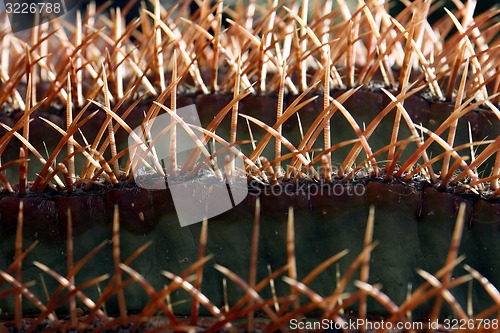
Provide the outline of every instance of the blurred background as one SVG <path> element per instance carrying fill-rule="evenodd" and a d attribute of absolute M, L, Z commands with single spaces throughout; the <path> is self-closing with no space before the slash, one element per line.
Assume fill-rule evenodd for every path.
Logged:
<path fill-rule="evenodd" d="M 441 0 L 442 5 L 429 17 L 431 22 L 436 20 L 446 14 L 443 8 L 453 9 L 457 7 L 453 4 L 453 0 Z M 404 1 L 396 0 L 378 0 L 384 2 L 390 13 L 394 16 L 403 9 L 405 8 Z M 500 0 L 471 0 L 476 2 L 476 14 L 488 10 L 495 6 L 500 4 Z M 128 19 L 131 19 L 136 16 L 140 7 L 140 0 L 137 0 L 133 9 L 129 12 Z M 129 4 L 130 0 L 111 0 L 112 6 L 119 6 L 122 8 Z M 165 0 L 161 0 L 161 3 L 168 8 L 173 5 L 185 3 L 185 1 Z M 234 8 L 237 1 L 241 1 L 245 4 L 249 2 L 249 0 L 224 0 L 224 4 Z M 345 0 L 351 9 L 355 9 L 358 3 L 358 0 Z M 191 3 L 190 6 L 193 11 L 197 9 L 196 1 L 192 0 L 187 0 Z M 92 0 L 84 0 L 80 2 L 82 9 Z M 106 2 L 105 0 L 97 0 L 98 5 Z M 262 3 L 268 2 L 265 0 L 256 0 Z M 333 0 L 334 7 L 338 1 Z M 211 1 L 213 5 L 217 1 Z M 325 1 L 323 0 L 319 0 L 320 3 Z M 311 5 L 314 1 L 310 0 Z"/>
<path fill-rule="evenodd" d="M 46 0 L 38 2 L 57 4 L 65 4 L 69 11 L 65 17 L 68 21 L 73 21 L 78 8 L 85 14 L 85 9 L 91 1 L 95 1 L 98 7 L 107 4 L 109 9 L 115 7 L 119 7 L 123 9 L 128 8 L 125 19 L 129 22 L 139 16 L 139 12 L 142 0 L 63 0 Z M 12 27 L 15 32 L 31 28 L 34 18 L 28 14 L 20 14 L 16 15 L 9 15 L 10 22 Z M 445 7 L 452 10 L 456 8 L 454 1 L 465 1 L 463 0 L 441 0 L 440 4 L 430 16 L 428 20 L 432 23 L 447 14 L 444 10 Z M 165 8 L 169 8 L 174 5 L 188 5 L 192 14 L 198 9 L 197 3 L 204 1 L 186 0 L 182 1 L 168 0 L 159 0 Z M 405 8 L 404 1 L 398 0 L 376 0 L 383 3 L 392 16 L 396 16 L 401 10 Z M 499 7 L 500 0 L 468 0 L 476 2 L 476 15 L 487 10 L 492 10 L 494 6 Z M 24 4 L 28 0 L 0 0 L 0 13 L 6 9 L 5 5 L 16 3 Z M 234 8 L 241 1 L 244 7 L 250 0 L 224 0 L 224 5 Z M 358 5 L 358 0 L 342 0 L 347 3 L 352 13 Z M 145 4 L 151 11 L 153 7 L 151 3 L 155 0 L 145 1 Z M 264 4 L 269 0 L 255 0 Z M 212 0 L 206 0 L 215 5 L 216 1 Z M 316 0 L 311 0 L 308 2 L 312 5 Z M 337 6 L 337 1 L 333 0 L 333 5 Z M 317 0 L 320 4 L 326 0 Z M 289 1 L 285 1 L 285 6 Z"/>

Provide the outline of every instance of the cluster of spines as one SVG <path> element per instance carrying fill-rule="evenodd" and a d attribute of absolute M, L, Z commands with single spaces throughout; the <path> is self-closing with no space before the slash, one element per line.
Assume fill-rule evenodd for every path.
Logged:
<path fill-rule="evenodd" d="M 436 99 L 455 100 L 456 81 L 462 67 L 470 67 L 472 72 L 465 88 L 463 98 L 473 97 L 486 103 L 490 100 L 486 85 L 494 86 L 492 91 L 498 91 L 500 81 L 497 76 L 498 63 L 496 56 L 498 25 L 495 19 L 498 9 L 473 17 L 474 1 L 469 1 L 454 13 L 447 10 L 447 15 L 431 27 L 426 19 L 430 10 L 431 1 L 415 1 L 393 19 L 376 1 L 361 2 L 353 14 L 342 0 L 338 0 L 339 7 L 333 8 L 330 0 L 308 12 L 308 2 L 292 3 L 288 9 L 275 1 L 272 9 L 265 9 L 251 1 L 246 10 L 234 11 L 224 8 L 221 0 L 212 9 L 209 2 L 205 2 L 194 17 L 185 14 L 186 4 L 174 15 L 175 7 L 167 11 L 155 0 L 153 13 L 144 8 L 139 17 L 125 26 L 124 15 L 119 8 L 112 11 L 111 17 L 99 16 L 100 10 L 91 4 L 84 20 L 77 13 L 75 26 L 56 20 L 34 27 L 28 45 L 9 31 L 7 25 L 3 25 L 1 77 L 5 91 L 0 100 L 2 105 L 8 101 L 15 109 L 24 110 L 26 106 L 18 85 L 30 75 L 32 88 L 41 82 L 50 82 L 50 88 L 38 94 L 36 89 L 32 89 L 29 108 L 41 101 L 46 105 L 71 102 L 78 107 L 83 107 L 89 99 L 110 100 L 114 105 L 130 91 L 158 96 L 167 86 L 167 73 L 176 61 L 183 83 L 189 78 L 195 90 L 207 93 L 231 93 L 236 84 L 259 93 L 279 92 L 281 76 L 285 75 L 284 84 L 287 91 L 298 94 L 320 80 L 330 88 L 352 88 L 370 83 L 377 72 L 381 72 L 384 86 L 406 91 L 413 85 L 424 85 Z M 223 10 L 230 16 L 228 29 L 221 28 Z M 421 77 L 411 83 L 410 70 L 422 69 Z M 74 85 L 71 89 L 76 92 L 71 99 L 66 82 L 68 72 Z M 104 91 L 103 70 L 111 83 L 111 89 Z M 211 71 L 208 79 L 201 74 L 207 70 Z M 494 104 L 498 104 L 498 96 L 494 96 Z M 262 15 L 257 17 L 255 6 Z"/>
<path fill-rule="evenodd" d="M 374 206 L 370 208 L 363 244 L 363 249 L 342 275 L 337 267 L 336 287 L 332 294 L 323 296 L 308 287 L 313 280 L 344 257 L 349 250 L 342 251 L 328 258 L 300 280 L 298 279 L 295 246 L 294 210 L 291 206 L 288 212 L 286 240 L 287 261 L 285 265 L 273 270 L 269 267 L 269 275 L 257 282 L 257 270 L 261 206 L 256 199 L 250 256 L 248 281 L 244 280 L 229 269 L 217 264 L 213 265 L 224 277 L 224 286 L 229 280 L 246 293 L 232 304 L 227 303 L 220 307 L 212 303 L 204 294 L 202 287 L 203 273 L 213 256 L 206 254 L 208 224 L 205 219 L 201 228 L 197 261 L 180 274 L 162 270 L 163 276 L 172 281 L 157 291 L 139 272 L 132 268 L 134 260 L 148 248 L 149 242 L 140 247 L 125 260 L 121 259 L 119 211 L 115 206 L 112 237 L 113 269 L 112 276 L 104 275 L 76 284 L 75 278 L 93 256 L 99 253 L 110 242 L 104 241 L 75 263 L 74 259 L 71 210 L 67 214 L 67 273 L 64 275 L 35 260 L 34 265 L 61 285 L 48 297 L 46 304 L 30 291 L 30 284 L 23 283 L 22 269 L 26 258 L 32 251 L 36 251 L 37 241 L 23 250 L 23 204 L 20 202 L 15 244 L 15 259 L 6 270 L 0 270 L 0 288 L 4 282 L 12 286 L 0 291 L 0 298 L 14 296 L 14 319 L 9 325 L 17 331 L 33 332 L 40 329 L 49 331 L 73 330 L 103 332 L 121 327 L 130 331 L 155 332 L 164 330 L 189 331 L 200 329 L 209 332 L 246 330 L 251 333 L 258 328 L 268 332 L 285 329 L 292 319 L 300 321 L 312 311 L 321 311 L 319 320 L 331 320 L 341 327 L 345 327 L 346 316 L 344 311 L 358 302 L 358 318 L 367 323 L 367 298 L 371 297 L 388 311 L 387 323 L 401 322 L 406 323 L 413 321 L 411 313 L 430 300 L 434 300 L 434 306 L 427 323 L 423 322 L 421 326 L 425 333 L 437 328 L 427 325 L 438 321 L 444 302 L 448 304 L 459 319 L 466 322 L 499 315 L 500 292 L 483 275 L 467 265 L 463 265 L 468 274 L 452 277 L 452 273 L 465 257 L 458 256 L 465 220 L 465 203 L 460 206 L 447 258 L 443 267 L 434 274 L 421 270 L 416 272 L 426 281 L 413 290 L 409 290 L 407 299 L 398 306 L 376 285 L 369 284 L 370 255 L 378 243 L 373 241 L 375 214 Z M 473 316 L 471 304 L 466 311 L 455 298 L 451 290 L 474 279 L 485 289 L 495 304 Z M 151 298 L 139 314 L 131 314 L 127 311 L 125 291 L 132 284 L 140 285 Z M 178 318 L 172 308 L 169 295 L 180 289 L 185 290 L 192 298 L 190 318 L 185 319 Z M 23 302 L 29 302 L 39 309 L 39 316 L 29 319 L 23 317 Z M 291 286 L 289 295 L 278 296 L 273 283 L 279 278 Z M 118 300 L 118 314 L 114 317 L 104 311 L 105 303 L 116 296 Z M 84 290 L 106 282 L 97 300 L 89 298 Z M 57 311 L 69 303 L 69 316 L 65 319 L 58 319 Z M 358 272 L 359 280 L 353 281 L 358 290 L 346 294 L 346 288 Z M 214 316 L 212 320 L 200 318 L 200 307 Z M 260 291 L 269 287 L 272 291 L 272 297 L 264 300 Z M 267 320 L 257 323 L 255 319 L 256 312 L 263 312 Z M 468 332 L 485 332 L 485 326 L 472 328 L 468 326 Z M 76 301 L 88 308 L 88 313 L 83 314 Z M 309 300 L 299 304 L 299 296 L 304 296 Z M 241 318 L 246 320 L 244 325 L 237 323 Z M 445 329 L 440 324 L 438 329 Z"/>
<path fill-rule="evenodd" d="M 2 164 L 0 171 L 19 164 L 20 171 L 19 193 L 27 192 L 27 150 L 31 151 L 45 166 L 29 190 L 40 191 L 49 186 L 57 186 L 68 191 L 97 182 L 101 173 L 110 184 L 133 176 L 129 159 L 121 169 L 117 162 L 128 153 L 114 149 L 114 132 L 127 127 L 126 118 L 146 95 L 156 96 L 156 103 L 147 112 L 144 123 L 149 124 L 160 109 L 175 115 L 177 92 L 186 91 L 190 85 L 204 93 L 233 93 L 235 98 L 206 130 L 204 139 L 224 140 L 215 134 L 218 124 L 227 113 L 232 112 L 230 137 L 222 142 L 229 145 L 237 142 L 238 101 L 250 94 L 276 92 L 279 99 L 275 123 L 268 125 L 248 115 L 243 116 L 266 130 L 268 135 L 255 144 L 254 153 L 244 157 L 254 176 L 273 184 L 296 179 L 309 171 L 316 178 L 311 162 L 324 164 L 326 182 L 337 176 L 347 180 L 356 173 L 355 160 L 362 150 L 366 153 L 366 164 L 374 174 L 381 172 L 375 157 L 384 152 L 371 152 L 368 139 L 380 120 L 396 106 L 400 123 L 401 118 L 411 124 L 403 102 L 411 95 L 427 89 L 435 97 L 455 104 L 454 113 L 433 133 L 414 123 L 411 127 L 413 138 L 398 140 L 398 126 L 394 126 L 393 138 L 386 148 L 390 156 L 384 170 L 386 178 L 407 178 L 423 169 L 430 181 L 437 181 L 431 166 L 437 160 L 444 159 L 440 186 L 469 177 L 471 189 L 489 183 L 495 197 L 499 195 L 498 180 L 500 173 L 499 139 L 483 143 L 486 147 L 468 165 L 458 151 L 467 147 L 453 147 L 453 132 L 459 118 L 479 106 L 485 106 L 498 117 L 499 64 L 496 56 L 498 25 L 493 18 L 498 12 L 486 13 L 472 19 L 474 1 L 470 1 L 431 28 L 425 19 L 430 10 L 431 1 L 414 2 L 393 20 L 374 0 L 351 14 L 341 0 L 339 10 L 330 11 L 330 2 L 311 12 L 297 3 L 289 10 L 280 8 L 277 3 L 260 18 L 254 14 L 261 8 L 253 2 L 244 10 L 229 12 L 232 21 L 227 32 L 221 29 L 223 6 L 221 1 L 213 8 L 205 1 L 195 23 L 173 16 L 156 2 L 152 14 L 142 10 L 141 19 L 125 26 L 119 9 L 109 19 L 95 15 L 100 11 L 91 5 L 86 19 L 77 18 L 69 37 L 56 21 L 35 28 L 28 48 L 7 30 L 2 36 L 1 93 L 0 103 L 25 113 L 0 141 L 0 152 L 4 153 L 10 140 L 17 138 L 23 145 L 19 159 Z M 204 298 L 199 285 L 207 259 L 201 245 L 199 261 L 180 276 L 165 272 L 174 281 L 172 289 L 152 290 L 146 281 L 127 265 L 143 248 L 122 264 L 120 260 L 117 226 L 114 233 L 114 277 L 100 300 L 95 302 L 85 296 L 83 289 L 101 281 L 106 277 L 98 277 L 79 286 L 75 285 L 74 276 L 81 267 L 101 246 L 74 265 L 71 247 L 72 236 L 68 233 L 68 275 L 64 277 L 40 263 L 36 266 L 57 279 L 70 292 L 44 306 L 22 283 L 22 261 L 33 248 L 22 250 L 22 206 L 19 218 L 15 262 L 0 276 L 14 286 L 0 295 L 15 294 L 15 327 L 22 328 L 22 295 L 42 308 L 38 322 L 48 319 L 61 328 L 81 327 L 77 317 L 75 295 L 93 310 L 83 324 L 90 325 L 94 319 L 107 320 L 107 327 L 133 321 L 126 308 L 121 292 L 132 280 L 121 281 L 125 271 L 156 300 L 163 299 L 175 288 L 184 288 L 193 295 L 193 315 L 186 330 L 197 324 L 200 303 L 217 318 L 213 331 L 237 318 L 248 316 L 248 328 L 252 331 L 254 310 L 263 310 L 271 320 L 268 330 L 283 326 L 290 319 L 317 307 L 325 311 L 325 316 L 341 321 L 341 310 L 360 299 L 360 316 L 365 317 L 365 297 L 370 294 L 390 311 L 392 320 L 407 320 L 404 315 L 433 296 L 437 297 L 434 316 L 439 313 L 443 297 L 464 320 L 470 317 L 446 291 L 475 277 L 496 302 L 500 304 L 500 293 L 477 272 L 467 267 L 471 275 L 451 279 L 451 272 L 460 261 L 455 257 L 460 238 L 454 237 L 446 266 L 434 276 L 420 272 L 428 282 L 399 308 L 375 287 L 367 284 L 371 234 L 367 232 L 365 249 L 340 281 L 334 295 L 325 298 L 308 289 L 306 284 L 328 266 L 336 262 L 344 253 L 332 257 L 303 281 L 297 281 L 293 242 L 293 215 L 290 211 L 287 251 L 289 263 L 258 284 L 255 280 L 259 217 L 257 212 L 249 280 L 247 284 L 225 268 L 217 267 L 229 279 L 240 285 L 247 294 L 239 303 L 223 312 Z M 351 121 L 358 137 L 350 142 L 330 143 L 328 116 L 337 109 L 350 119 L 350 113 L 342 105 L 358 88 L 371 82 L 378 71 L 382 73 L 382 80 L 387 88 L 398 88 L 399 94 L 384 91 L 393 101 L 366 129 Z M 47 159 L 30 144 L 29 124 L 33 111 L 58 104 L 66 105 L 66 129 L 51 124 L 64 138 Z M 311 100 L 307 94 L 319 90 L 324 99 L 324 107 L 312 129 L 306 132 L 296 148 L 281 134 L 281 125 Z M 311 298 L 311 304 L 299 305 L 294 298 L 263 300 L 253 293 L 270 284 L 286 270 L 292 296 L 301 293 Z M 78 142 L 73 136 L 95 113 L 84 112 L 97 106 L 106 112 L 107 119 L 93 142 Z M 329 152 L 349 144 L 356 144 L 342 164 L 341 174 L 333 175 Z M 113 295 L 114 286 L 120 300 L 120 317 L 113 322 L 99 306 Z M 340 303 L 343 289 L 356 269 L 361 266 L 359 290 Z M 397 163 L 403 149 L 412 140 L 421 140 L 419 149 L 399 167 Z M 169 306 L 152 300 L 151 304 L 161 304 L 161 309 L 151 305 L 143 314 L 150 317 L 159 310 L 179 328 Z M 70 304 L 70 321 L 62 324 L 51 314 L 67 299 Z M 480 178 L 475 169 L 496 153 L 496 159 L 490 175 Z M 433 142 L 439 142 L 445 151 L 441 156 L 425 157 L 425 148 Z M 276 138 L 275 157 L 270 161 L 261 155 L 272 137 Z M 315 141 L 323 135 L 324 150 L 312 159 L 309 155 Z M 74 155 L 82 153 L 89 162 L 78 172 L 72 162 Z M 286 92 L 302 94 L 284 111 L 283 98 Z M 300 173 L 282 173 L 280 163 L 287 160 Z M 137 98 L 121 117 L 114 110 L 132 98 Z M 481 318 L 499 314 L 496 305 L 475 317 Z M 410 83 L 411 71 L 418 67 L 423 69 L 420 79 Z M 341 97 L 329 98 L 332 88 L 348 89 Z M 16 191 L 1 171 L 1 180 L 8 191 Z M 335 23 L 335 14 L 341 12 L 347 24 Z M 52 39 L 56 37 L 66 48 L 54 49 Z M 60 163 L 54 163 L 65 148 L 68 152 Z M 456 234 L 460 234 L 464 219 L 460 216 Z M 199 243 L 206 244 L 206 224 Z M 51 87 L 44 92 L 38 87 L 48 82 Z M 203 78 L 205 67 L 210 69 L 209 80 Z M 420 139 L 420 131 L 429 134 L 429 140 Z M 401 66 L 399 77 L 393 70 L 394 64 Z M 108 148 L 113 156 L 108 161 L 104 156 Z M 138 47 L 129 40 L 130 36 L 141 42 Z M 171 72 L 171 84 L 167 84 L 167 72 Z M 195 271 L 194 285 L 188 278 Z M 290 150 L 288 154 L 281 151 L 283 145 Z M 163 105 L 170 95 L 170 107 Z M 173 161 L 170 171 L 178 169 Z M 454 28 L 459 32 L 448 36 Z M 440 138 L 448 130 L 448 138 Z M 460 167 L 461 174 L 453 176 Z"/>
<path fill-rule="evenodd" d="M 331 152 L 346 144 L 355 145 L 342 162 L 339 173 L 326 172 L 324 179 L 335 177 L 350 179 L 360 167 L 366 167 L 375 175 L 385 173 L 386 178 L 408 179 L 421 170 L 429 182 L 439 182 L 432 164 L 442 158 L 439 181 L 442 187 L 470 178 L 467 188 L 481 192 L 487 187 L 499 196 L 500 157 L 497 153 L 490 175 L 480 176 L 475 170 L 499 149 L 499 139 L 480 143 L 485 148 L 475 157 L 472 147 L 479 144 L 471 142 L 472 159 L 469 163 L 459 152 L 464 146 L 454 147 L 458 119 L 481 105 L 500 118 L 498 107 L 500 78 L 497 51 L 499 26 L 495 19 L 498 10 L 484 13 L 474 18 L 474 1 L 456 4 L 459 8 L 432 26 L 425 20 L 432 10 L 430 1 L 414 1 L 393 19 L 377 1 L 361 2 L 353 13 L 341 0 L 334 9 L 332 2 L 314 3 L 314 10 L 309 10 L 308 2 L 292 3 L 288 8 L 275 1 L 271 9 L 264 9 L 251 0 L 246 9 L 229 10 L 220 0 L 212 7 L 206 0 L 194 16 L 186 16 L 187 5 L 166 10 L 155 0 L 152 13 L 144 5 L 139 17 L 125 26 L 124 14 L 118 9 L 112 10 L 110 17 L 98 15 L 103 9 L 90 5 L 85 20 L 77 13 L 75 26 L 56 20 L 34 27 L 28 45 L 21 41 L 4 26 L 2 37 L 2 91 L 0 104 L 25 113 L 13 128 L 3 125 L 9 132 L 1 140 L 0 153 L 4 152 L 9 142 L 15 138 L 21 141 L 23 150 L 20 154 L 20 192 L 25 193 L 28 149 L 44 166 L 30 189 L 40 191 L 49 185 L 71 190 L 84 184 L 88 188 L 101 174 L 110 184 L 132 176 L 133 162 L 126 160 L 127 151 L 117 152 L 115 133 L 120 127 L 131 133 L 125 119 L 141 99 L 152 95 L 156 100 L 145 116 L 144 124 L 150 126 L 160 110 L 175 115 L 177 94 L 193 89 L 202 93 L 232 93 L 234 99 L 207 128 L 201 143 L 213 139 L 227 145 L 236 145 L 238 120 L 242 117 L 269 132 L 256 144 L 253 152 L 245 157 L 249 174 L 272 183 L 296 179 L 310 170 L 314 179 L 320 176 L 311 168 L 316 163 L 322 163 L 326 170 L 332 170 Z M 66 130 L 46 120 L 64 137 L 48 160 L 30 144 L 30 115 L 39 108 L 54 107 L 58 104 L 66 105 Z M 364 130 L 342 105 L 356 90 L 373 82 L 376 75 L 381 75 L 382 92 L 393 101 Z M 433 132 L 413 123 L 403 105 L 407 97 L 426 90 L 434 98 L 454 104 L 454 112 Z M 282 124 L 313 99 L 303 100 L 310 91 L 323 96 L 323 110 L 297 146 L 282 135 Z M 267 124 L 249 115 L 238 115 L 238 102 L 249 94 L 272 93 L 278 94 L 275 123 Z M 83 117 L 83 110 L 97 108 L 106 111 L 106 119 L 92 143 L 78 143 L 74 135 L 91 116 Z M 382 151 L 373 152 L 367 140 L 383 118 L 395 107 L 397 111 L 391 139 Z M 337 111 L 341 112 L 354 130 L 356 142 L 331 143 L 331 131 L 336 130 L 329 118 Z M 214 134 L 221 118 L 231 111 L 230 137 L 225 140 Z M 409 139 L 415 141 L 419 148 L 406 160 L 398 160 Z M 261 156 L 263 149 L 274 136 L 276 153 L 270 162 Z M 88 161 L 78 175 L 73 162 L 75 154 L 84 154 Z M 444 154 L 431 158 L 425 149 L 436 141 L 444 150 Z M 323 151 L 313 159 L 310 155 L 313 144 L 323 136 Z M 301 94 L 286 111 L 283 101 L 285 93 Z M 413 138 L 400 140 L 399 129 L 406 122 Z M 119 106 L 135 99 L 121 119 L 115 112 Z M 387 150 L 386 168 L 381 168 L 375 158 Z M 52 166 L 65 145 L 68 153 L 63 162 Z M 174 159 L 168 169 L 155 167 L 162 174 L 179 169 Z M 348 90 L 342 96 L 333 99 L 330 94 L 333 88 Z M 7 191 L 15 191 L 2 172 L 0 176 Z M 295 173 L 282 171 L 282 161 L 288 161 Z M 222 28 L 222 13 L 230 15 L 227 29 Z M 356 167 L 356 161 L 363 150 L 366 159 Z M 150 153 L 142 137 L 137 144 Z M 39 87 L 49 82 L 50 87 L 42 92 Z M 420 73 L 417 79 L 410 80 L 416 69 Z M 103 157 L 108 150 L 112 156 L 108 161 Z M 170 107 L 162 105 L 170 96 Z M 171 149 L 176 150 L 175 140 L 171 140 Z M 283 145 L 291 151 L 284 155 Z M 173 129 L 169 137 L 176 138 Z M 208 68 L 208 79 L 203 77 Z M 120 158 L 125 169 L 120 168 Z M 448 137 L 440 138 L 447 131 Z"/>

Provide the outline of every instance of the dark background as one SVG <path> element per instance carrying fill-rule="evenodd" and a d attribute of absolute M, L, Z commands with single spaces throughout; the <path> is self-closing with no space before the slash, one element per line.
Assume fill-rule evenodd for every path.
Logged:
<path fill-rule="evenodd" d="M 454 9 L 456 8 L 451 0 L 445 0 L 443 6 L 436 11 L 430 15 L 429 20 L 431 23 L 437 20 L 446 14 L 443 8 Z M 475 14 L 481 13 L 492 7 L 496 5 L 498 7 L 500 1 L 492 0 L 478 0 L 477 2 Z M 406 7 L 399 1 L 389 1 L 389 6 L 391 15 L 395 16 L 399 12 Z M 138 12 L 140 8 L 140 4 L 139 0 L 137 0 L 133 9 L 129 12 L 127 16 L 127 20 L 130 20 L 138 16 Z M 112 6 L 118 6 L 123 8 L 131 1 L 125 0 L 112 0 Z M 193 13 L 197 7 L 194 1 L 186 0 L 191 2 L 191 9 Z M 81 3 L 81 8 L 85 8 L 85 7 L 91 0 L 83 0 Z M 96 0 L 97 4 L 100 5 L 107 1 L 101 0 Z M 215 5 L 215 0 L 211 2 Z M 168 2 L 176 3 L 171 0 Z"/>

